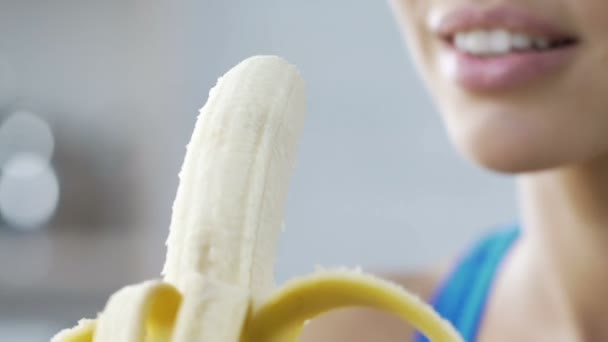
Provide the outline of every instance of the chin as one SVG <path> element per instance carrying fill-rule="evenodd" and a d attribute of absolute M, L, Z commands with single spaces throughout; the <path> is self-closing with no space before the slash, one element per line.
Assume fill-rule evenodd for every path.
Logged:
<path fill-rule="evenodd" d="M 525 153 L 520 154 L 510 151 L 506 153 L 499 151 L 494 151 L 490 152 L 486 151 L 481 152 L 468 150 L 463 156 L 476 165 L 492 172 L 510 175 L 515 175 L 535 172 L 547 170 L 559 167 L 564 164 L 548 162 L 543 162 L 537 159 L 531 157 L 525 156 Z"/>
<path fill-rule="evenodd" d="M 467 160 L 483 168 L 496 173 L 513 175 L 543 171 L 560 167 L 573 162 L 561 154 L 558 148 L 549 149 L 536 142 L 527 141 L 526 139 L 518 139 L 515 137 L 501 138 L 500 134 L 489 134 L 481 135 L 467 135 L 466 137 L 452 138 L 453 142 L 458 152 Z"/>

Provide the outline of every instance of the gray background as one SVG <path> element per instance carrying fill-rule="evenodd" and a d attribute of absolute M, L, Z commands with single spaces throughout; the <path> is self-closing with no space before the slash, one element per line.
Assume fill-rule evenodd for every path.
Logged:
<path fill-rule="evenodd" d="M 511 222 L 516 216 L 511 180 L 479 169 L 462 160 L 450 146 L 437 113 L 416 74 L 385 1 L 172 1 L 168 0 L 94 1 L 1 1 L 0 6 L 0 59 L 8 66 L 0 76 L 4 102 L 0 104 L 0 119 L 21 108 L 33 111 L 50 122 L 56 134 L 57 150 L 54 163 L 62 184 L 62 201 L 55 219 L 37 233 L 17 234 L 7 225 L 0 236 L 0 341 L 44 341 L 59 328 L 73 325 L 77 318 L 94 316 L 109 295 L 122 285 L 158 276 L 164 257 L 164 245 L 178 173 L 196 116 L 216 78 L 245 57 L 258 54 L 279 54 L 299 67 L 308 85 L 308 117 L 287 205 L 286 226 L 279 249 L 277 276 L 280 282 L 296 274 L 311 272 L 315 266 L 360 266 L 370 271 L 391 270 L 413 271 L 453 255 L 493 225 Z"/>

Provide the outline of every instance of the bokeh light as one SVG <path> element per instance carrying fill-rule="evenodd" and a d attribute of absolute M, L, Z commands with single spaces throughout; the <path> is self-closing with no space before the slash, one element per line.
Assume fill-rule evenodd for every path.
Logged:
<path fill-rule="evenodd" d="M 45 161 L 49 161 L 52 156 L 55 144 L 53 133 L 48 123 L 37 115 L 27 111 L 17 111 L 8 117 L 0 127 L 0 168 L 10 159 L 19 154 L 32 154 L 38 156 Z"/>
<path fill-rule="evenodd" d="M 0 213 L 4 220 L 14 227 L 23 230 L 33 230 L 42 226 L 51 219 L 57 207 L 59 198 L 59 186 L 57 177 L 53 169 L 45 159 L 35 154 L 19 154 L 6 162 L 3 166 L 0 181 Z"/>

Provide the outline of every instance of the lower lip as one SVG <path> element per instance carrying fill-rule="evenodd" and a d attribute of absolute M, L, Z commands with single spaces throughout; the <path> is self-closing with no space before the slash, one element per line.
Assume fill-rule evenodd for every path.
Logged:
<path fill-rule="evenodd" d="M 444 66 L 449 66 L 443 70 L 461 86 L 471 91 L 497 91 L 513 89 L 554 74 L 558 72 L 565 67 L 575 52 L 576 45 L 540 52 L 519 52 L 491 57 L 479 57 L 468 54 L 450 47 L 444 56 Z"/>

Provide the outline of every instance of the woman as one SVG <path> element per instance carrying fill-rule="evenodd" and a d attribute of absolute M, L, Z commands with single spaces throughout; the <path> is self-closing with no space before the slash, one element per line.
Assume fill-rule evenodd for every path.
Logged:
<path fill-rule="evenodd" d="M 453 144 L 464 157 L 490 170 L 513 174 L 517 177 L 521 212 L 518 226 L 491 235 L 468 249 L 450 265 L 428 273 L 394 278 L 424 297 L 460 330 L 466 341 L 608 341 L 608 212 L 608 19 L 608 0 L 392 0 L 392 7 L 417 66 L 441 113 Z M 302 338 L 306 341 L 402 341 L 425 341 L 394 318 L 363 310 L 348 310 L 331 314 L 310 325 Z"/>

